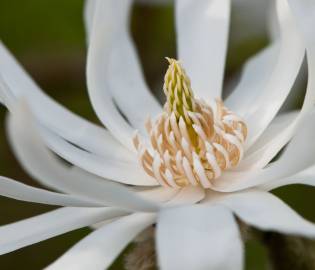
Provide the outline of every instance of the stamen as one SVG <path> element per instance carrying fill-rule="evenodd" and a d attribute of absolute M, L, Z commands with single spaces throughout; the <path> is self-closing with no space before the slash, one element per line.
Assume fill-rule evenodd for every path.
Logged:
<path fill-rule="evenodd" d="M 145 125 L 150 138 L 150 145 L 145 146 L 144 141 L 137 132 L 133 140 L 134 144 L 139 156 L 140 162 L 146 173 L 155 178 L 163 186 L 178 188 L 190 185 L 211 188 L 213 181 L 221 176 L 223 171 L 238 165 L 243 157 L 244 149 L 244 143 L 247 136 L 247 129 L 246 125 L 241 118 L 226 108 L 221 100 L 213 100 L 208 104 L 203 100 L 195 98 L 192 91 L 190 81 L 179 61 L 168 58 L 169 66 L 165 76 L 164 91 L 167 99 L 163 112 L 153 124 L 149 118 L 146 122 Z"/>

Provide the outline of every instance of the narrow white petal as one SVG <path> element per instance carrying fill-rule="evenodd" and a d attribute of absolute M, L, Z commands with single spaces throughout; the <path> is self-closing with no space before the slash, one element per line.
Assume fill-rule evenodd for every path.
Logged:
<path fill-rule="evenodd" d="M 78 270 L 100 270 L 107 269 L 128 244 L 142 231 L 149 226 L 155 221 L 155 215 L 149 214 L 136 213 L 119 219 L 109 224 L 105 225 L 99 229 L 93 232 L 82 240 L 68 251 L 60 258 L 55 262 L 46 268 L 46 270 L 75 269 Z"/>
<path fill-rule="evenodd" d="M 239 270 L 243 269 L 243 246 L 238 227 L 232 214 L 229 210 L 221 206 L 208 206 L 197 205 L 193 206 L 177 208 L 164 210 L 159 213 L 157 223 L 157 239 L 158 259 L 159 267 L 164 270 L 204 270 L 208 269 L 215 270 Z"/>
<path fill-rule="evenodd" d="M 131 154 L 125 149 L 104 129 L 97 126 L 74 114 L 56 102 L 44 93 L 29 76 L 19 64 L 10 52 L 5 48 L 4 44 L 0 42 L 0 96 L 4 103 L 10 109 L 16 99 L 22 97 L 27 99 L 37 119 L 46 127 L 55 132 L 60 136 L 84 149 L 102 155 L 107 154 L 115 155 L 116 153 L 127 157 Z M 10 103 L 7 103 L 8 100 L 1 97 L 3 95 L 9 98 Z"/>
<path fill-rule="evenodd" d="M 262 148 L 255 152 L 255 154 L 251 156 L 251 160 L 246 161 L 252 164 L 253 167 L 259 168 L 263 167 L 270 162 L 270 161 L 291 138 L 298 129 L 301 122 L 313 107 L 315 96 L 314 76 L 315 72 L 315 37 L 311 34 L 313 30 L 313 26 L 315 22 L 315 16 L 312 15 L 313 9 L 308 7 L 313 5 L 313 3 L 308 2 L 308 4 L 295 2 L 291 5 L 292 9 L 292 13 L 290 9 L 289 14 L 293 14 L 292 20 L 295 20 L 306 47 L 306 53 L 308 68 L 308 82 L 307 89 L 302 109 L 296 119 L 269 142 L 265 144 Z M 285 8 L 287 4 L 285 0 L 279 1 Z"/>
<path fill-rule="evenodd" d="M 315 225 L 309 222 L 304 219 L 278 198 L 270 193 L 261 191 L 250 190 L 246 192 L 236 193 L 224 195 L 220 199 L 216 200 L 216 203 L 223 205 L 229 208 L 241 219 L 248 224 L 262 230 L 275 231 L 281 233 L 298 235 L 315 238 Z"/>
<path fill-rule="evenodd" d="M 115 104 L 117 104 L 128 119 L 136 128 L 144 128 L 144 124 L 147 116 L 151 114 L 154 116 L 160 111 L 160 107 L 148 90 L 143 78 L 127 28 L 127 20 L 131 3 L 131 0 L 123 0 L 118 2 L 112 0 L 108 1 L 97 1 L 95 14 L 91 34 L 87 63 L 87 81 L 90 98 L 95 111 L 103 123 L 119 141 L 129 149 L 134 150 L 132 143 L 133 129 L 120 113 Z"/>
<path fill-rule="evenodd" d="M 298 30 L 297 26 L 290 13 L 288 6 L 280 1 L 277 1 L 277 12 L 280 25 L 280 49 L 276 65 L 268 67 L 273 70 L 273 72 L 266 81 L 263 91 L 258 92 L 258 96 L 255 97 L 255 101 L 247 109 L 246 115 L 244 115 L 244 119 L 248 127 L 249 133 L 247 141 L 247 147 L 251 146 L 256 141 L 278 112 L 286 98 L 290 92 L 293 85 L 300 70 L 305 54 L 305 45 L 301 35 Z M 290 43 L 290 47 L 286 45 Z"/>
<path fill-rule="evenodd" d="M 273 138 L 289 125 L 295 120 L 299 113 L 299 111 L 292 111 L 290 112 L 283 113 L 281 114 L 276 116 L 269 126 L 268 126 L 264 132 L 252 147 L 249 148 L 246 152 L 245 158 L 246 157 L 248 157 L 252 155 L 257 151 L 273 140 Z M 237 167 L 239 168 L 240 166 L 245 168 L 245 162 L 244 161 L 244 165 L 241 164 Z"/>
<path fill-rule="evenodd" d="M 84 9 L 84 18 L 85 28 L 87 39 L 87 44 L 89 41 L 90 35 L 92 27 L 94 17 L 95 13 L 96 4 L 96 0 L 85 0 Z"/>
<path fill-rule="evenodd" d="M 68 207 L 66 208 L 61 208 L 44 214 L 3 226 L 0 226 L 0 254 L 4 254 L 24 247 L 56 236 L 67 232 L 91 225 L 104 220 L 121 216 L 127 214 L 125 211 L 113 208 L 74 208 Z"/>
<path fill-rule="evenodd" d="M 269 191 L 275 189 L 279 187 L 295 184 L 300 184 L 312 186 L 315 186 L 315 166 L 311 166 L 305 170 L 291 176 L 285 178 L 281 178 L 273 181 L 270 181 L 259 186 L 258 188 L 264 190 Z"/>
<path fill-rule="evenodd" d="M 9 138 L 12 143 L 13 149 L 17 152 L 17 156 L 20 157 L 20 160 L 23 164 L 23 159 L 28 159 L 28 161 L 41 162 L 34 160 L 34 152 L 43 151 L 47 152 L 49 150 L 34 150 L 37 149 L 45 149 L 46 147 L 45 142 L 56 153 L 69 162 L 87 171 L 110 180 L 114 180 L 119 182 L 136 185 L 145 185 L 143 186 L 157 185 L 157 182 L 152 178 L 146 175 L 140 167 L 136 160 L 132 162 L 121 161 L 115 158 L 103 157 L 90 153 L 79 148 L 64 140 L 53 133 L 45 129 L 40 129 L 41 135 L 39 136 L 36 131 L 38 128 L 35 124 L 32 116 L 25 106 L 21 106 L 20 111 L 16 117 L 16 123 L 9 124 Z M 42 137 L 47 141 L 43 142 Z M 39 155 L 44 155 L 43 153 Z"/>
<path fill-rule="evenodd" d="M 230 18 L 230 0 L 207 0 L 203 1 L 185 0 L 176 0 L 176 21 L 178 52 L 178 58 L 183 64 L 192 81 L 192 87 L 197 96 L 209 100 L 216 98 L 221 97 L 222 86 L 224 73 Z"/>
<path fill-rule="evenodd" d="M 272 67 L 276 65 L 279 55 L 280 46 L 279 41 L 271 43 L 268 47 L 252 57 L 248 60 L 243 69 L 240 81 L 232 93 L 227 98 L 224 102 L 227 107 L 239 115 L 243 117 L 247 114 L 249 110 L 254 104 L 257 106 L 257 104 L 252 102 L 254 102 L 256 97 L 262 93 L 265 89 L 266 85 L 272 74 L 274 70 Z"/>
<path fill-rule="evenodd" d="M 53 192 L 46 190 L 29 186 L 14 180 L 6 177 L 0 176 L 0 196 L 4 196 L 10 198 L 24 201 L 44 204 L 64 206 L 90 207 L 100 206 L 103 204 L 96 203 L 90 200 L 85 199 L 72 195 L 64 194 Z"/>
<path fill-rule="evenodd" d="M 299 128 L 298 132 L 283 152 L 279 158 L 264 169 L 257 169 L 249 171 L 230 172 L 226 172 L 214 183 L 213 188 L 218 191 L 223 191 L 227 192 L 234 191 L 274 182 L 275 183 L 281 179 L 290 177 L 314 165 L 315 157 L 315 144 L 313 143 L 315 134 L 315 126 L 309 123 L 313 123 L 315 118 L 315 111 L 306 117 Z"/>
<path fill-rule="evenodd" d="M 180 191 L 180 189 L 171 188 L 167 187 L 157 187 L 153 188 L 145 190 L 139 190 L 138 192 L 142 197 L 155 201 L 162 202 L 166 202 L 172 200 Z"/>
<path fill-rule="evenodd" d="M 142 198 L 130 189 L 122 185 L 104 180 L 78 169 L 74 170 L 69 168 L 54 156 L 45 146 L 41 138 L 36 132 L 36 127 L 30 118 L 30 114 L 25 104 L 22 103 L 12 111 L 10 125 L 10 138 L 16 154 L 22 164 L 32 176 L 36 178 L 48 186 L 65 192 L 79 195 L 107 205 L 113 205 L 124 208 L 133 208 L 142 211 L 153 211 L 157 210 L 158 205 Z"/>
<path fill-rule="evenodd" d="M 158 185 L 157 181 L 153 178 L 147 175 L 139 164 L 136 158 L 132 161 L 126 161 L 113 157 L 102 157 L 83 150 L 73 145 L 54 134 L 46 130 L 41 130 L 41 134 L 50 149 L 63 158 L 76 166 L 100 177 L 125 184 L 136 185 L 151 186 Z"/>
<path fill-rule="evenodd" d="M 129 19 L 131 10 L 132 0 L 123 0 L 119 1 L 119 6 L 116 0 L 109 0 L 114 3 L 115 9 L 112 5 L 106 4 L 106 12 L 110 12 L 111 16 L 102 16 L 102 23 L 105 25 L 111 25 L 111 34 L 113 39 L 111 47 L 103 46 L 104 50 L 109 49 L 110 59 L 103 59 L 104 68 L 109 67 L 107 76 L 110 93 L 113 97 L 119 108 L 133 126 L 141 132 L 146 135 L 145 128 L 145 122 L 148 116 L 154 117 L 161 113 L 162 108 L 150 91 L 146 83 L 136 51 L 129 31 L 130 23 Z M 111 41 L 105 40 L 105 43 Z M 113 19 L 116 22 L 113 24 Z M 98 24 L 96 27 L 100 27 Z"/>
<path fill-rule="evenodd" d="M 183 188 L 171 199 L 165 204 L 165 207 L 172 207 L 180 205 L 188 205 L 195 204 L 203 200 L 205 196 L 205 191 L 203 188 L 199 187 L 188 186 L 188 187 Z"/>
<path fill-rule="evenodd" d="M 137 192 L 140 196 L 153 201 L 167 203 L 170 201 L 174 200 L 179 193 L 180 193 L 180 190 L 178 189 L 163 187 L 157 187 L 149 189 L 138 188 Z M 107 221 L 96 224 L 92 226 L 92 228 L 97 229 L 101 228 L 104 225 L 108 224 L 108 221 Z"/>

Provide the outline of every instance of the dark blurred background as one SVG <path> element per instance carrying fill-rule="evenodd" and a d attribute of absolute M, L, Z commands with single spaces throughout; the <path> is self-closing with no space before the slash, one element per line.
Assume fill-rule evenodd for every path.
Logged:
<path fill-rule="evenodd" d="M 14 0 L 0 0 L 0 38 L 15 55 L 32 76 L 47 93 L 66 106 L 77 113 L 93 121 L 97 121 L 88 100 L 85 82 L 85 52 L 86 54 L 84 27 L 82 18 L 84 1 L 80 0 L 30 0 L 26 1 Z M 164 56 L 175 57 L 176 53 L 172 6 L 147 6 L 136 4 L 132 13 L 132 33 L 135 39 L 148 83 L 154 91 L 160 90 L 166 66 Z M 232 11 L 231 42 L 228 55 L 226 76 L 227 80 L 233 77 L 247 58 L 266 45 L 268 41 L 266 28 L 262 22 L 264 17 L 264 10 L 260 8 L 257 14 L 249 13 L 241 5 L 241 9 Z M 81 229 L 0 257 L 0 269 L 42 269 L 88 233 L 90 229 Z M 29 178 L 21 168 L 12 154 L 6 139 L 4 124 L 6 111 L 1 106 L 0 111 L 0 174 L 14 178 L 28 184 L 36 186 L 36 182 Z M 290 205 L 311 221 L 315 221 L 315 215 L 313 206 L 315 202 L 315 190 L 311 188 L 294 186 L 279 189 L 275 192 Z M 54 209 L 44 205 L 25 203 L 4 198 L 0 198 L 0 225 L 36 215 Z M 247 269 L 266 269 L 266 251 L 262 245 L 253 240 L 246 243 L 246 259 Z M 111 269 L 123 269 L 121 258 Z M 249 19 L 259 20 L 258 24 L 252 24 Z"/>

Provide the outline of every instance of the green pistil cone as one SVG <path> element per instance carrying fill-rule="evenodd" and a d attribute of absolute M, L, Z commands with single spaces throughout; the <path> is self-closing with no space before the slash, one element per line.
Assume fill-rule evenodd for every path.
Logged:
<path fill-rule="evenodd" d="M 169 114 L 174 113 L 178 123 L 181 116 L 186 124 L 192 143 L 196 146 L 197 144 L 197 135 L 192 126 L 192 122 L 185 112 L 195 112 L 195 105 L 194 96 L 191 87 L 190 79 L 189 79 L 179 61 L 169 58 L 165 58 L 169 61 L 169 66 L 165 75 L 164 81 L 164 85 L 163 89 L 167 99 L 166 104 L 166 109 Z"/>

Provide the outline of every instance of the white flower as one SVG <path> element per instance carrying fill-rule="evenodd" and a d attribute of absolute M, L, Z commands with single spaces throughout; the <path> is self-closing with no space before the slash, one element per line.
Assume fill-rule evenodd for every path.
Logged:
<path fill-rule="evenodd" d="M 0 178 L 0 195 L 22 200 L 64 206 L 64 207 L 45 214 L 0 227 L 0 254 L 6 253 L 81 227 L 98 224 L 97 229 L 78 243 L 47 269 L 103 269 L 108 267 L 135 236 L 155 223 L 159 267 L 163 269 L 243 269 L 243 246 L 234 216 L 259 229 L 315 238 L 315 226 L 301 217 L 268 191 L 279 186 L 295 183 L 315 185 L 314 171 L 315 146 L 312 141 L 315 134 L 313 106 L 315 95 L 314 81 L 315 71 L 315 42 L 312 30 L 315 19 L 315 3 L 305 0 L 289 0 L 290 8 L 285 0 L 277 0 L 277 11 L 280 27 L 280 35 L 263 51 L 251 59 L 245 67 L 240 81 L 234 92 L 223 102 L 227 107 L 242 118 L 248 129 L 247 140 L 240 146 L 245 150 L 242 162 L 238 151 L 239 164 L 231 169 L 220 167 L 221 176 L 216 175 L 214 168 L 188 161 L 198 186 L 187 183 L 180 188 L 163 187 L 154 177 L 150 177 L 138 163 L 138 154 L 133 144 L 135 128 L 146 141 L 145 123 L 148 116 L 155 118 L 162 112 L 162 108 L 150 93 L 144 81 L 131 39 L 128 32 L 128 16 L 131 4 L 129 0 L 99 0 L 89 16 L 88 37 L 87 80 L 90 99 L 96 112 L 106 129 L 99 127 L 75 115 L 45 95 L 23 70 L 4 46 L 0 46 L 0 100 L 10 111 L 8 122 L 8 132 L 15 153 L 26 170 L 42 184 L 63 193 L 53 192 L 31 187 L 4 177 Z M 178 56 L 191 79 L 194 95 L 206 101 L 206 107 L 216 98 L 221 97 L 225 58 L 228 35 L 230 0 L 209 0 L 205 1 L 177 0 L 176 5 L 176 22 L 178 46 Z M 308 65 L 308 85 L 302 109 L 295 112 L 276 115 L 292 88 L 306 53 Z M 201 182 L 201 172 L 212 172 L 213 176 L 206 179 L 210 185 L 206 190 Z M 281 156 L 275 161 L 271 162 L 277 153 L 287 145 Z M 67 167 L 53 152 L 73 165 Z"/>

